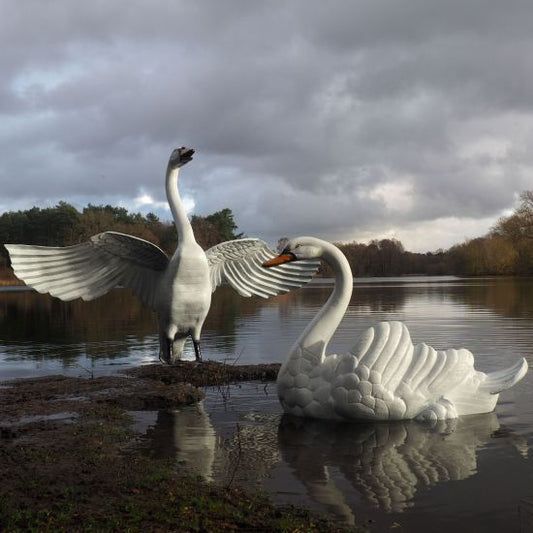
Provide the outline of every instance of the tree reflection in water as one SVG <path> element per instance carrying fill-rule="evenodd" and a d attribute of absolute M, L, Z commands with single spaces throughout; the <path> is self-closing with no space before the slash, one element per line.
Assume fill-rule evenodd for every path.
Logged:
<path fill-rule="evenodd" d="M 499 279 L 480 280 L 476 279 L 404 278 L 403 279 L 357 280 L 351 304 L 332 344 L 334 351 L 349 348 L 359 333 L 379 320 L 403 320 L 407 322 L 415 340 L 430 339 L 436 346 L 465 345 L 472 347 L 472 338 L 489 339 L 489 346 L 482 346 L 482 353 L 496 345 L 500 334 L 499 317 L 516 320 L 519 327 L 533 315 L 533 280 Z M 97 365 L 107 359 L 132 357 L 132 365 L 150 359 L 157 361 L 157 328 L 155 314 L 128 291 L 119 289 L 90 302 L 77 301 L 66 302 L 31 291 L 0 292 L 0 359 L 7 354 L 12 361 L 18 357 L 26 360 L 63 359 L 65 365 L 74 364 L 78 357 L 88 357 Z M 214 294 L 211 309 L 204 326 L 205 355 L 209 359 L 223 361 L 238 360 L 243 363 L 278 362 L 283 360 L 287 350 L 325 301 L 331 292 L 331 280 L 316 280 L 307 287 L 273 299 L 242 298 L 228 287 L 220 287 Z M 524 356 L 524 348 L 515 344 L 509 347 Z M 187 345 L 186 358 L 193 352 Z"/>
<path fill-rule="evenodd" d="M 40 360 L 45 359 L 61 359 L 65 365 L 73 364 L 79 357 L 86 356 L 94 360 L 103 357 L 111 359 L 126 356 L 131 348 L 135 349 L 146 344 L 146 339 L 156 331 L 155 313 L 148 309 L 126 290 L 116 290 L 91 302 L 76 301 L 66 302 L 33 291 L 7 292 L 0 293 L 0 350 L 15 358 Z"/>

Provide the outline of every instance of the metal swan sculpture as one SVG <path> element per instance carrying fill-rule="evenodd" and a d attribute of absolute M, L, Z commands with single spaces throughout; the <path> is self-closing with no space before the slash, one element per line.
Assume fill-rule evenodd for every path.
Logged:
<path fill-rule="evenodd" d="M 413 345 L 407 328 L 402 322 L 383 322 L 366 330 L 349 353 L 325 355 L 327 345 L 344 315 L 352 295 L 353 277 L 348 261 L 337 247 L 327 242 L 311 237 L 300 237 L 290 241 L 284 251 L 277 257 L 265 262 L 263 266 L 267 268 L 296 261 L 322 258 L 331 266 L 335 275 L 335 288 L 326 303 L 305 329 L 290 351 L 287 359 L 282 365 L 277 378 L 278 395 L 284 410 L 293 415 L 322 419 L 355 420 L 390 420 L 413 419 L 432 421 L 453 418 L 462 415 L 490 412 L 495 408 L 499 392 L 516 384 L 527 372 L 528 365 L 524 357 L 508 369 L 486 374 L 474 369 L 473 353 L 465 349 L 436 350 L 424 343 Z"/>
<path fill-rule="evenodd" d="M 131 288 L 144 303 L 157 312 L 159 335 L 159 357 L 163 362 L 174 363 L 181 359 L 186 338 L 191 335 L 197 360 L 201 359 L 200 338 L 202 327 L 211 304 L 211 294 L 221 283 L 228 282 L 242 297 L 256 295 L 266 298 L 300 287 L 312 278 L 318 266 L 318 261 L 309 261 L 300 267 L 293 265 L 281 265 L 268 276 L 261 266 L 264 261 L 277 255 L 262 240 L 250 238 L 228 241 L 214 246 L 205 252 L 197 243 L 178 190 L 179 168 L 192 160 L 193 148 L 182 147 L 173 151 L 169 159 L 166 174 L 166 193 L 178 234 L 178 247 L 170 260 L 162 250 L 150 242 L 121 233 L 108 231 L 92 236 L 88 242 L 66 247 L 50 247 L 14 244 L 6 244 L 15 274 L 38 292 L 47 293 L 66 301 L 76 299 L 91 300 L 106 293 L 116 286 Z"/>

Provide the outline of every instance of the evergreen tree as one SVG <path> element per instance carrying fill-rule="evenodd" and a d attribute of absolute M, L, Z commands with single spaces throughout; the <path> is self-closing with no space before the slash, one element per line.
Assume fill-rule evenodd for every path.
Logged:
<path fill-rule="evenodd" d="M 234 216 L 231 209 L 225 208 L 204 218 L 213 225 L 223 238 L 223 240 L 231 240 L 242 237 L 243 233 L 236 234 L 235 231 L 238 227 L 234 220 Z"/>

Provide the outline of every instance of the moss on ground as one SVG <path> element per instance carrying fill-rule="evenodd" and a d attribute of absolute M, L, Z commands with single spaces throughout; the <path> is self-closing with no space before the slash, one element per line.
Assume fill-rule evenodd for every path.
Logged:
<path fill-rule="evenodd" d="M 189 372 L 195 376 L 203 364 L 183 364 L 171 371 L 159 366 L 133 372 L 137 377 L 127 378 L 116 377 L 92 379 L 54 377 L 15 381 L 0 390 L 0 531 L 222 531 L 241 530 L 260 531 L 340 531 L 345 529 L 306 510 L 275 506 L 263 494 L 251 494 L 239 488 L 222 488 L 180 471 L 180 464 L 166 459 L 154 459 L 143 454 L 132 430 L 132 421 L 125 409 L 130 408 L 132 395 L 144 398 L 136 403 L 147 408 L 166 408 L 199 400 L 194 387 L 174 380 L 174 374 L 186 379 Z M 265 369 L 233 369 L 235 374 L 249 380 L 251 374 L 264 375 Z M 212 372 L 210 384 L 221 384 L 222 365 L 210 364 Z"/>

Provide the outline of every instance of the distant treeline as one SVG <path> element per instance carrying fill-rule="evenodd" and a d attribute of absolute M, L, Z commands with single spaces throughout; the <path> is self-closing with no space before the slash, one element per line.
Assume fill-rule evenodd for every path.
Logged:
<path fill-rule="evenodd" d="M 470 240 L 446 250 L 424 253 L 415 253 L 404 250 L 402 243 L 394 239 L 373 240 L 368 244 L 355 243 L 336 243 L 347 257 L 355 276 L 392 276 L 422 274 L 433 275 L 453 274 L 458 275 L 533 275 L 533 190 L 522 192 L 520 205 L 512 215 L 500 219 L 488 235 Z M 173 223 L 163 222 L 154 214 L 130 213 L 122 207 L 88 205 L 81 212 L 67 202 L 60 202 L 57 206 L 43 209 L 35 207 L 25 211 L 7 212 L 0 216 L 0 243 L 20 243 L 53 246 L 63 246 L 77 244 L 100 232 L 112 230 L 137 236 L 156 244 L 171 256 L 177 245 L 177 235 Z M 240 237 L 231 209 L 226 208 L 205 217 L 193 216 L 191 222 L 197 241 L 205 249 L 223 241 Z M 5 265 L 9 264 L 5 247 L 0 247 L 0 259 Z M 321 270 L 323 276 L 331 275 L 326 264 Z"/>
<path fill-rule="evenodd" d="M 512 275 L 529 276 L 533 275 L 533 190 L 522 192 L 520 205 L 512 215 L 500 219 L 486 236 L 468 240 L 449 249 L 423 253 L 415 253 L 404 250 L 402 243 L 395 239 L 372 240 L 369 244 L 354 243 L 336 243 L 347 257 L 355 277 L 374 276 L 393 276 L 421 274 L 426 275 L 465 275 L 469 276 L 492 275 Z M 332 275 L 327 265 L 322 265 L 322 275 L 326 277 Z"/>
<path fill-rule="evenodd" d="M 145 216 L 139 213 L 130 213 L 123 207 L 89 205 L 80 212 L 73 206 L 63 201 L 53 207 L 41 209 L 36 207 L 24 211 L 6 212 L 0 216 L 0 243 L 19 243 L 50 246 L 65 246 L 77 244 L 88 240 L 91 236 L 104 231 L 118 231 L 139 237 L 154 243 L 170 255 L 175 251 L 178 239 L 174 223 L 162 222 L 154 213 L 149 213 Z M 204 249 L 226 240 L 232 240 L 242 235 L 234 233 L 237 228 L 231 209 L 223 209 L 205 217 L 193 216 L 191 222 L 197 241 Z M 6 249 L 2 245 L 0 252 L 5 260 L 8 256 Z"/>

